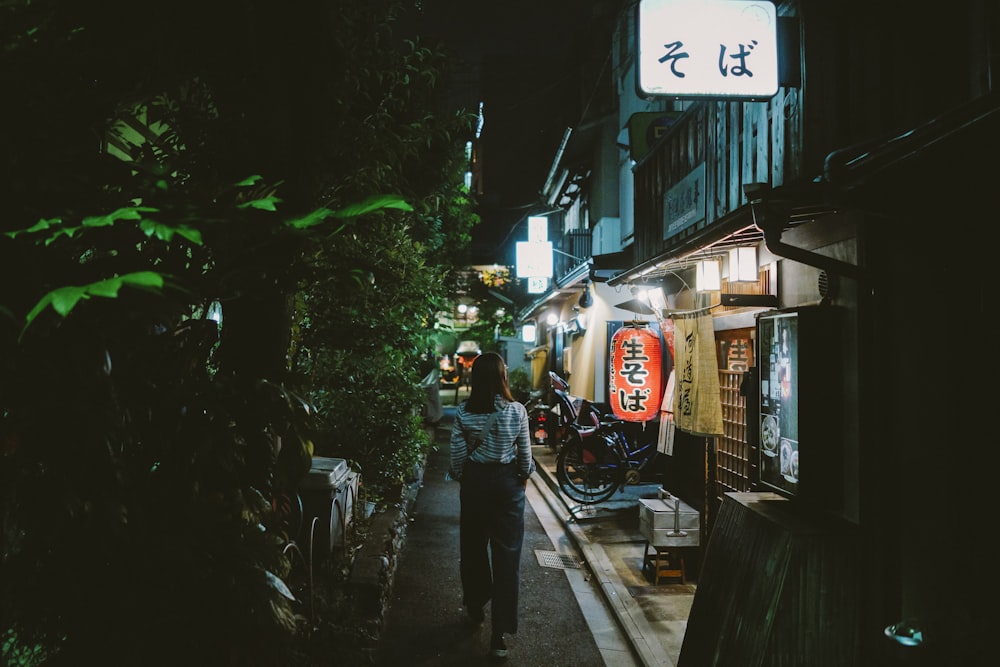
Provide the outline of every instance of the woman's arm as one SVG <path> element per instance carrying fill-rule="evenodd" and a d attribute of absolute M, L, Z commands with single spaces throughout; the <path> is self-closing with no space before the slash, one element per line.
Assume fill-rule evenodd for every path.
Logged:
<path fill-rule="evenodd" d="M 535 469 L 534 461 L 531 452 L 531 444 L 529 430 L 529 421 L 526 409 L 521 403 L 513 403 L 519 413 L 520 420 L 520 424 L 516 441 L 518 468 L 519 466 L 519 475 L 525 483 Z"/>
<path fill-rule="evenodd" d="M 450 438 L 450 459 L 449 474 L 453 480 L 461 480 L 465 464 L 468 457 L 468 446 L 465 438 L 463 424 L 463 410 L 457 409 L 453 423 Z"/>

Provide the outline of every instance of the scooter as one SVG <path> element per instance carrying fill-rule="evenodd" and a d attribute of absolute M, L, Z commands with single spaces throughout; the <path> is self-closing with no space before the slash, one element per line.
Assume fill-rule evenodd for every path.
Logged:
<path fill-rule="evenodd" d="M 537 401 L 529 401 L 528 409 L 530 430 L 533 444 L 544 445 L 554 451 L 558 451 L 571 433 L 572 427 L 585 432 L 594 431 L 601 424 L 601 412 L 597 405 L 585 399 L 569 394 L 569 384 L 555 372 L 549 371 L 549 378 L 553 400 L 551 405 L 541 401 L 539 396 Z"/>
<path fill-rule="evenodd" d="M 544 392 L 540 390 L 535 390 L 530 393 L 529 399 L 524 403 L 529 417 L 529 432 L 532 446 L 538 445 L 543 446 L 547 444 L 548 440 L 548 424 L 551 408 L 551 406 L 544 401 Z"/>

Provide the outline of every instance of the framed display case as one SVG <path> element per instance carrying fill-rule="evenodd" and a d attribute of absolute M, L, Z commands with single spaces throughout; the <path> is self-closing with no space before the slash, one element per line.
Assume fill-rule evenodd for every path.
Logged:
<path fill-rule="evenodd" d="M 831 507 L 838 502 L 842 476 L 842 464 L 840 438 L 841 405 L 838 322 L 837 310 L 827 305 L 761 312 L 757 318 L 757 359 L 759 386 L 758 474 L 760 487 L 787 496 Z"/>

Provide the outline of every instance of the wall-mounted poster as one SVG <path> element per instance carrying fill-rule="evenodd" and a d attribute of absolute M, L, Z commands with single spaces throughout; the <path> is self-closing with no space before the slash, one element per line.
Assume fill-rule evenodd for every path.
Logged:
<path fill-rule="evenodd" d="M 760 443 L 761 451 L 760 472 L 762 481 L 793 494 L 797 493 L 799 477 L 798 371 L 798 347 L 799 321 L 797 313 L 784 313 L 760 318 L 758 325 L 758 340 L 760 348 Z"/>
<path fill-rule="evenodd" d="M 787 496 L 803 498 L 809 503 L 833 507 L 842 493 L 842 444 L 840 440 L 841 400 L 839 360 L 840 351 L 836 311 L 833 307 L 814 306 L 764 312 L 757 317 L 757 364 L 759 383 L 759 443 L 758 472 L 760 485 Z"/>

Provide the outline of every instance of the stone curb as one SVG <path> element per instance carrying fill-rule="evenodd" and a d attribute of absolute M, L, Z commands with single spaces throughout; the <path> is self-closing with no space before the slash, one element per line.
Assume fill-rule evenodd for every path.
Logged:
<path fill-rule="evenodd" d="M 361 627 L 365 629 L 368 640 L 362 650 L 368 664 L 374 664 L 379 640 L 384 629 L 389 602 L 400 553 L 406 538 L 410 515 L 420 489 L 427 460 L 415 468 L 413 478 L 402 490 L 400 500 L 382 512 L 372 517 L 368 530 L 368 536 L 356 554 L 345 585 L 345 591 L 350 602 L 352 612 Z"/>
<path fill-rule="evenodd" d="M 597 582 L 606 606 L 611 612 L 628 641 L 634 653 L 645 667 L 674 667 L 674 664 L 659 642 L 655 640 L 655 633 L 644 612 L 625 586 L 602 546 L 589 540 L 584 531 L 574 520 L 565 496 L 560 491 L 553 473 L 543 466 L 537 466 L 537 479 L 533 479 L 534 484 L 558 518 L 576 547 L 583 555 L 585 563 Z"/>

